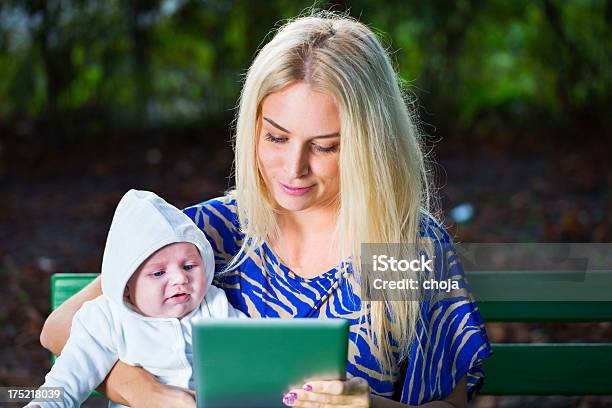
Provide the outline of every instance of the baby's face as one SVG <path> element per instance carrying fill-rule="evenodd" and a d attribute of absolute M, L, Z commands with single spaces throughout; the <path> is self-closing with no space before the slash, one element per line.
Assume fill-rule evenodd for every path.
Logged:
<path fill-rule="evenodd" d="M 190 243 L 174 243 L 161 248 L 148 258 L 131 277 L 126 286 L 126 294 L 131 302 L 143 315 L 153 317 L 168 317 L 181 318 L 200 305 L 205 295 L 206 279 L 203 262 L 196 246 Z"/>

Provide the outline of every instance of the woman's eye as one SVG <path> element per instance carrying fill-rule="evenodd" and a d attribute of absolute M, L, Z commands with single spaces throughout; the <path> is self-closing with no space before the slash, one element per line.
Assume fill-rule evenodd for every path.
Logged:
<path fill-rule="evenodd" d="M 337 151 L 338 149 L 338 145 L 334 145 L 329 147 L 324 147 L 314 143 L 313 142 L 312 146 L 315 151 L 322 153 L 333 153 Z"/>
<path fill-rule="evenodd" d="M 283 137 L 276 137 L 272 135 L 269 133 L 268 132 L 265 136 L 265 140 L 275 143 L 281 143 L 287 140 Z"/>
<path fill-rule="evenodd" d="M 165 273 L 165 271 L 158 271 L 151 274 L 151 275 L 155 277 L 160 277 L 164 275 Z"/>

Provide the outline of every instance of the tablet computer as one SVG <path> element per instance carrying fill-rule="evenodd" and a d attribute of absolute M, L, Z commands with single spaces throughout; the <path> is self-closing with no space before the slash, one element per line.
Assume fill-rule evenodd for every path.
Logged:
<path fill-rule="evenodd" d="M 344 319 L 275 319 L 214 319 L 197 322 L 193 326 L 193 353 L 194 375 L 198 408 L 284 407 L 282 397 L 289 389 L 299 387 L 309 380 L 345 379 L 347 359 L 348 335 L 348 321 Z"/>

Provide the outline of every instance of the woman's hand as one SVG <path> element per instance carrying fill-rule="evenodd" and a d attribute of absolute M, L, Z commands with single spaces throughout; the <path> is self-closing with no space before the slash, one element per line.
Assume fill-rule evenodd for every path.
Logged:
<path fill-rule="evenodd" d="M 291 390 L 284 396 L 283 401 L 285 405 L 294 407 L 315 408 L 341 407 L 350 408 L 370 408 L 370 390 L 367 381 L 359 377 L 355 377 L 345 381 L 338 380 L 328 381 L 311 381 L 304 385 L 302 389 L 295 389 Z"/>

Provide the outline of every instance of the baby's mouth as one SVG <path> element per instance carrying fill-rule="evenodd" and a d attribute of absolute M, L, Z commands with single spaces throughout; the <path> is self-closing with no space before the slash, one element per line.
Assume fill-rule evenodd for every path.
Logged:
<path fill-rule="evenodd" d="M 172 303 L 182 303 L 188 300 L 190 296 L 190 294 L 183 292 L 179 292 L 181 293 L 174 294 L 166 300 Z"/>

